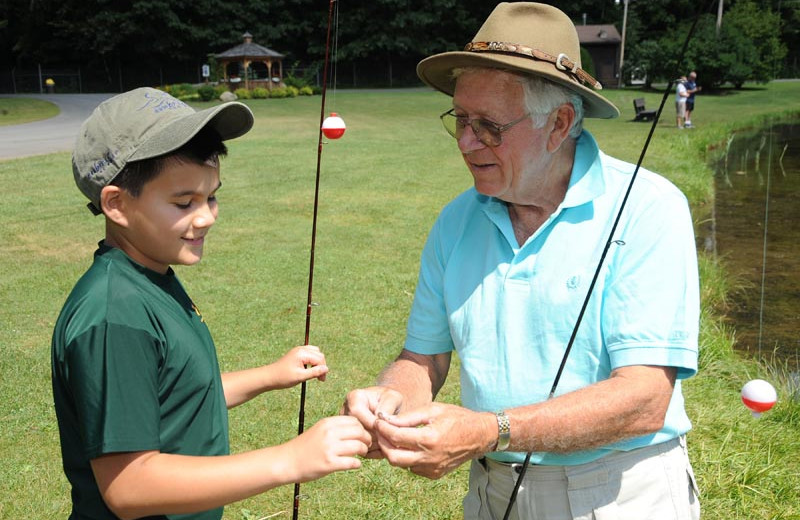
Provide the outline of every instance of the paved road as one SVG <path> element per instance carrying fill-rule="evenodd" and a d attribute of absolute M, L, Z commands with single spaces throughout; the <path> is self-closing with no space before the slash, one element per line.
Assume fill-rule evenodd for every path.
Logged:
<path fill-rule="evenodd" d="M 45 100 L 55 103 L 60 109 L 59 115 L 45 120 L 17 125 L 5 126 L 0 126 L 0 160 L 72 150 L 76 136 L 81 124 L 90 114 L 94 107 L 114 94 L 40 94 L 6 95 L 2 97 L 25 97 Z"/>

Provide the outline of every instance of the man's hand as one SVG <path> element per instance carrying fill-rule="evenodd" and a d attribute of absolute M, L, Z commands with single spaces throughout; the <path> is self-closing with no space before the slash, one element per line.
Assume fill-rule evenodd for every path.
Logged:
<path fill-rule="evenodd" d="M 375 427 L 379 446 L 383 454 L 392 465 L 407 468 L 415 474 L 433 479 L 437 479 L 450 472 L 468 460 L 478 457 L 491 450 L 498 437 L 497 423 L 494 414 L 487 412 L 474 412 L 462 407 L 438 403 L 433 404 L 398 415 L 379 414 Z"/>

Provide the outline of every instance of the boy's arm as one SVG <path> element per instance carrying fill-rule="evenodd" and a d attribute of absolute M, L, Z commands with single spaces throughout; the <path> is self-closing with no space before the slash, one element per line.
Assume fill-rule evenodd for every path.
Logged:
<path fill-rule="evenodd" d="M 250 369 L 222 374 L 222 380 L 227 408 L 232 408 L 248 401 L 266 391 L 291 387 L 301 382 L 314 378 L 324 381 L 329 368 L 325 363 L 325 357 L 318 347 L 311 345 L 295 347 L 274 363 Z"/>
<path fill-rule="evenodd" d="M 92 460 L 91 465 L 103 499 L 114 514 L 123 519 L 169 514 L 180 514 L 210 510 L 249 497 L 280 485 L 317 479 L 335 471 L 360 468 L 361 462 L 355 455 L 365 455 L 371 438 L 355 417 L 337 416 L 322 419 L 303 434 L 284 444 L 235 455 L 207 457 L 166 454 L 154 451 L 108 454 Z"/>

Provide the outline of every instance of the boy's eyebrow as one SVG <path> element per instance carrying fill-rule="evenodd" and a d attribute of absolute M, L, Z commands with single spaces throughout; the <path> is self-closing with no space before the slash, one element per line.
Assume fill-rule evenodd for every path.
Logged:
<path fill-rule="evenodd" d="M 175 193 L 171 196 L 176 197 L 191 196 L 196 194 L 197 192 L 194 190 L 187 190 Z M 217 186 L 210 193 L 214 193 L 219 190 L 222 186 L 222 182 L 218 180 Z"/>

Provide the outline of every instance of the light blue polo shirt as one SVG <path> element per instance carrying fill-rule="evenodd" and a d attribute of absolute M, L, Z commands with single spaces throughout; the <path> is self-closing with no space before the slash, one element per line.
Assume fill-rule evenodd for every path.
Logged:
<path fill-rule="evenodd" d="M 407 329 L 405 348 L 416 353 L 431 355 L 455 350 L 459 356 L 462 405 L 476 411 L 499 411 L 546 400 L 635 166 L 604 155 L 586 130 L 578 140 L 574 165 L 565 199 L 545 223 L 521 247 L 517 244 L 505 202 L 468 189 L 445 207 L 432 228 L 422 254 L 418 283 Z M 663 428 L 655 434 L 631 439 L 596 450 L 567 454 L 533 453 L 532 463 L 567 465 L 586 463 L 616 450 L 626 450 L 666 441 L 687 432 L 692 426 L 685 412 L 680 380 L 696 373 L 699 312 L 699 287 L 693 226 L 686 198 L 673 184 L 657 174 L 640 169 L 591 297 L 555 395 L 564 394 L 608 378 L 614 368 L 632 365 L 677 366 L 678 378 Z M 524 453 L 497 452 L 488 455 L 505 462 L 522 462 Z"/>

